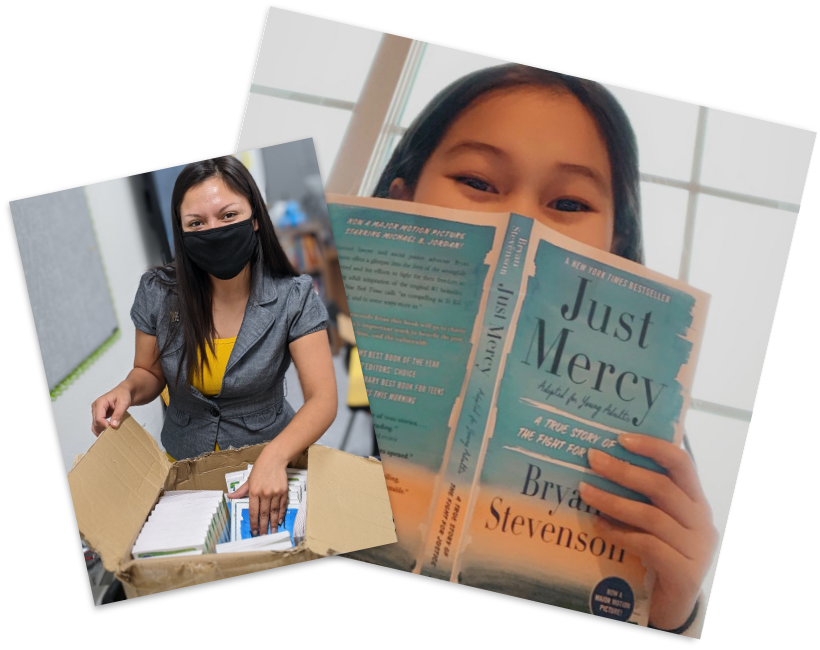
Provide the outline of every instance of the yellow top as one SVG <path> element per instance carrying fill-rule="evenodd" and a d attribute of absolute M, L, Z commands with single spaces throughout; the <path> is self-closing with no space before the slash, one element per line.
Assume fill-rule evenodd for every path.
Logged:
<path fill-rule="evenodd" d="M 206 347 L 206 353 L 208 364 L 207 368 L 203 368 L 203 376 L 200 378 L 195 375 L 191 384 L 204 395 L 210 397 L 216 395 L 220 392 L 225 370 L 236 339 L 236 337 L 226 339 L 214 339 L 214 353 L 212 353 L 209 347 Z"/>

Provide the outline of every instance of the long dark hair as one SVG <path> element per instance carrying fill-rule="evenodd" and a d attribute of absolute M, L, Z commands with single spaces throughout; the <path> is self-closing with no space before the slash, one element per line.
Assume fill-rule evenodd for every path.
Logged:
<path fill-rule="evenodd" d="M 516 64 L 505 64 L 480 70 L 458 79 L 436 95 L 413 122 L 394 151 L 378 182 L 374 196 L 388 199 L 390 186 L 394 179 L 401 178 L 411 189 L 415 187 L 424 166 L 456 118 L 471 104 L 480 97 L 490 92 L 519 87 L 535 87 L 564 90 L 574 95 L 592 116 L 606 144 L 610 160 L 615 214 L 612 253 L 643 264 L 640 201 L 640 184 L 636 138 L 628 118 L 619 103 L 611 93 L 598 83 L 537 68 Z"/>
<path fill-rule="evenodd" d="M 259 188 L 247 168 L 232 155 L 187 164 L 176 180 L 171 199 L 171 211 L 175 258 L 172 263 L 162 268 L 167 279 L 165 283 L 173 287 L 173 309 L 179 314 L 169 322 L 169 335 L 160 356 L 177 334 L 177 327 L 182 329 L 183 345 L 174 385 L 178 384 L 184 363 L 189 360 L 187 378 L 189 384 L 195 376 L 201 377 L 208 366 L 206 346 L 214 353 L 213 339 L 216 335 L 213 318 L 212 288 L 208 274 L 191 261 L 183 245 L 183 235 L 180 206 L 188 190 L 212 178 L 220 178 L 232 190 L 249 200 L 253 219 L 258 223 L 256 252 L 250 263 L 252 286 L 260 261 L 273 277 L 289 277 L 298 275 L 281 247 Z"/>

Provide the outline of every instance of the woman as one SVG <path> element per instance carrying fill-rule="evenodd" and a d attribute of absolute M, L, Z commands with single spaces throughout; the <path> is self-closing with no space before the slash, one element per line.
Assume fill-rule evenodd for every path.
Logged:
<path fill-rule="evenodd" d="M 496 212 L 512 212 L 529 216 L 568 236 L 642 264 L 638 157 L 635 137 L 625 113 L 611 94 L 597 83 L 520 65 L 504 65 L 479 71 L 458 80 L 437 95 L 411 125 L 391 157 L 374 193 L 378 197 L 415 201 L 450 208 Z M 650 458 L 669 471 L 667 477 L 627 463 L 602 451 L 590 450 L 589 461 L 594 472 L 649 497 L 651 505 L 628 500 L 583 483 L 580 491 L 585 502 L 612 518 L 598 523 L 611 541 L 633 552 L 657 572 L 650 615 L 650 626 L 681 633 L 695 621 L 701 584 L 714 556 L 718 536 L 691 457 L 673 444 L 644 435 L 622 435 L 619 442 L 630 451 Z"/>
<path fill-rule="evenodd" d="M 288 494 L 286 466 L 325 432 L 337 413 L 337 393 L 327 333 L 327 313 L 313 289 L 311 277 L 297 275 L 280 246 L 261 195 L 248 170 L 236 159 L 229 156 L 188 164 L 177 179 L 172 196 L 172 215 L 175 255 L 174 263 L 147 271 L 142 277 L 130 316 L 137 329 L 134 367 L 123 382 L 92 403 L 92 432 L 98 436 L 109 424 L 117 429 L 128 406 L 146 404 L 157 398 L 167 384 L 171 399 L 162 431 L 162 442 L 170 456 L 177 459 L 193 457 L 218 449 L 268 442 L 254 465 L 248 482 L 230 497 L 249 496 L 252 535 L 263 534 L 284 520 Z M 295 414 L 284 398 L 284 375 L 292 359 L 296 365 L 306 402 Z"/>

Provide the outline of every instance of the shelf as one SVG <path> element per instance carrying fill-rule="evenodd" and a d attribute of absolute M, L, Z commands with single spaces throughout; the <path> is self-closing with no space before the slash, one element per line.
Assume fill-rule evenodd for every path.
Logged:
<path fill-rule="evenodd" d="M 323 234 L 323 229 L 319 226 L 315 224 L 305 224 L 289 228 L 283 228 L 275 227 L 274 229 L 278 238 L 293 238 L 306 235 L 312 235 L 318 238 Z"/>

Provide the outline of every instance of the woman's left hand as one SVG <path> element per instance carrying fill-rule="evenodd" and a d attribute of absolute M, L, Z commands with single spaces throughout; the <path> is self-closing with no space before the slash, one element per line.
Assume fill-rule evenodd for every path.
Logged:
<path fill-rule="evenodd" d="M 621 434 L 619 441 L 625 449 L 653 460 L 669 472 L 666 476 L 621 460 L 599 450 L 589 450 L 590 467 L 599 475 L 646 496 L 652 503 L 646 504 L 618 496 L 585 483 L 581 483 L 581 497 L 586 503 L 611 519 L 596 517 L 596 524 L 609 541 L 640 557 L 646 566 L 657 571 L 649 621 L 655 627 L 671 630 L 683 625 L 691 614 L 700 592 L 702 582 L 711 565 L 718 541 L 718 535 L 694 465 L 687 452 L 671 443 L 648 436 L 635 434 Z"/>
<path fill-rule="evenodd" d="M 249 496 L 249 512 L 252 537 L 268 533 L 268 526 L 270 522 L 270 532 L 274 533 L 285 518 L 288 501 L 287 459 L 279 458 L 271 449 L 270 443 L 255 461 L 248 480 L 234 492 L 226 496 L 233 499 Z"/>

